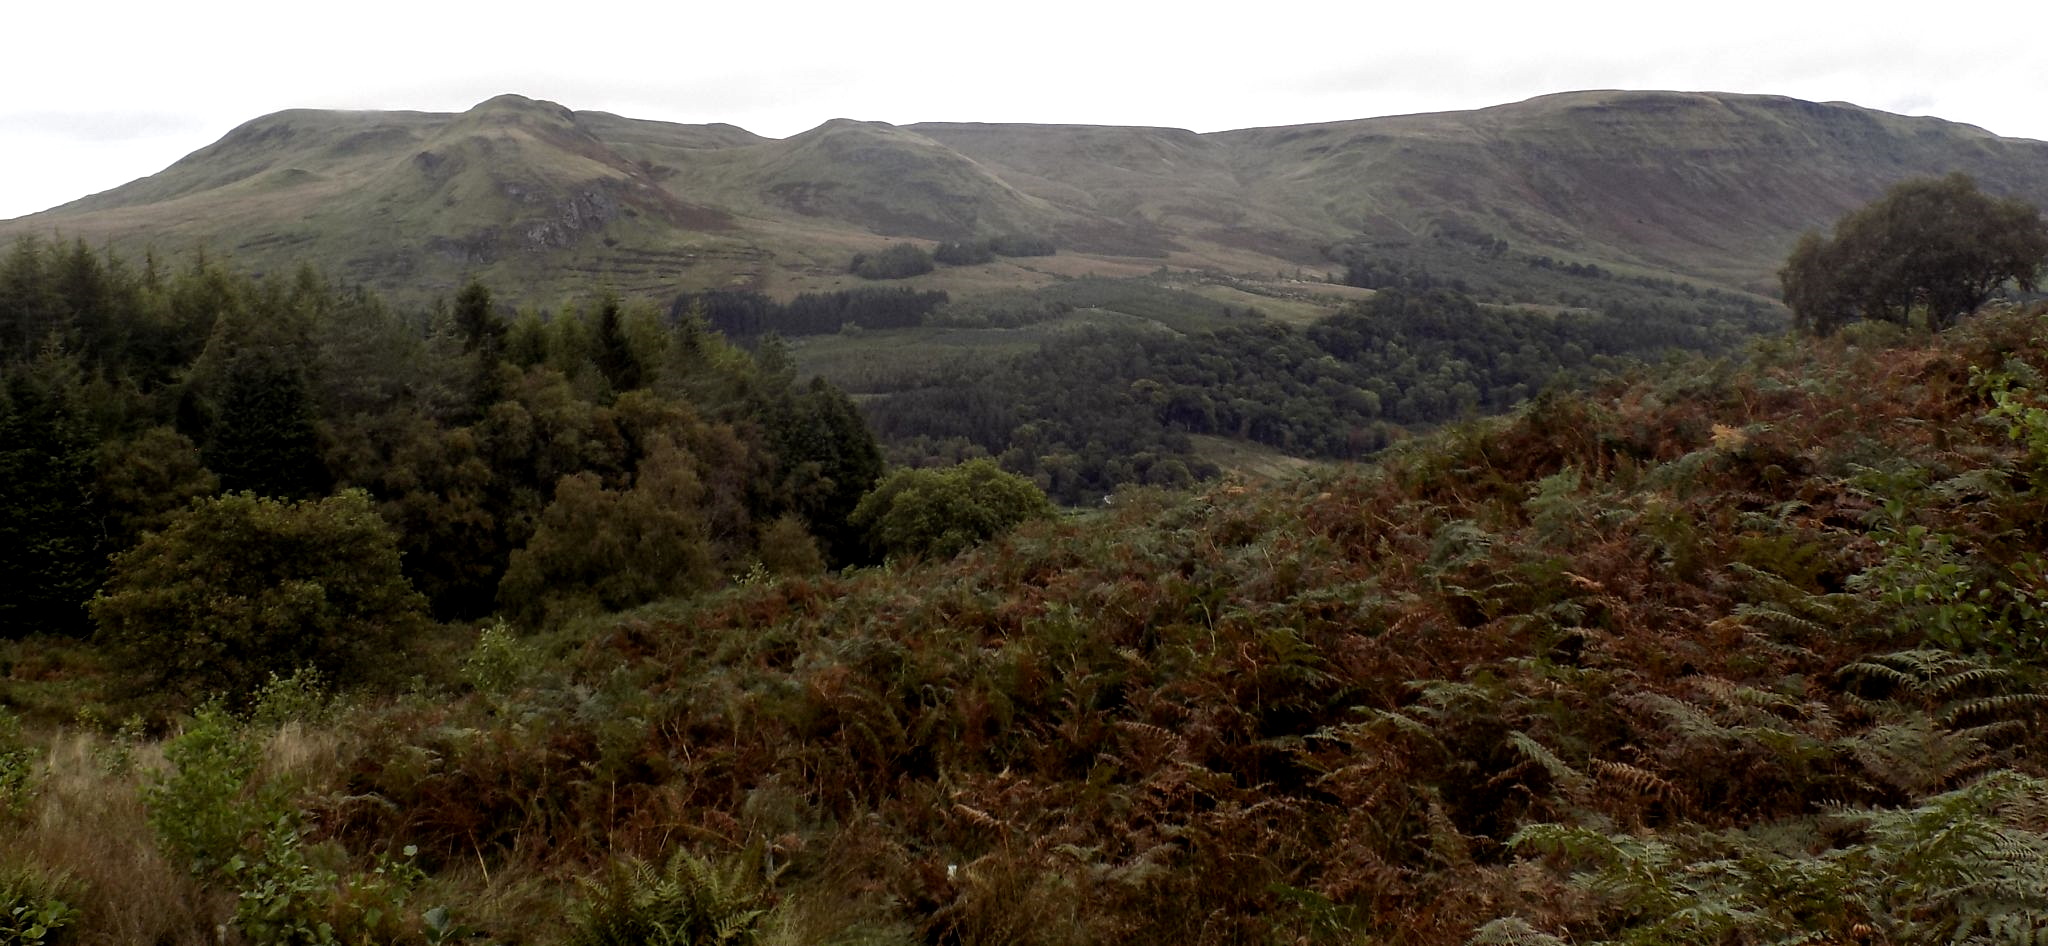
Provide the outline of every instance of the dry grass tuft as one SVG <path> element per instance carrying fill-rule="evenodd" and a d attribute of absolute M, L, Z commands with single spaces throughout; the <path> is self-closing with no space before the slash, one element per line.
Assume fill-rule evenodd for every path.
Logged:
<path fill-rule="evenodd" d="M 99 734 L 71 731 L 55 737 L 48 754 L 39 797 L 30 818 L 21 825 L 0 829 L 0 858 L 25 861 L 61 872 L 71 880 L 80 917 L 73 930 L 80 946 L 143 944 L 179 946 L 213 943 L 232 908 L 229 895 L 204 889 L 186 872 L 170 862 L 158 848 L 141 801 L 137 773 L 163 763 L 160 749 L 153 745 L 134 748 L 133 766 L 119 768 L 105 764 L 113 745 Z"/>

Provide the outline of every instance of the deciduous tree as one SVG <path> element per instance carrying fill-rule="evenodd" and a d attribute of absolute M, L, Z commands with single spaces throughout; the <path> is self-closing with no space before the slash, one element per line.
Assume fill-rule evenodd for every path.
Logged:
<path fill-rule="evenodd" d="M 706 495 L 693 458 L 679 446 L 667 441 L 653 445 L 637 468 L 631 489 L 607 489 L 598 476 L 584 471 L 562 478 L 529 543 L 513 554 L 499 590 L 499 605 L 526 621 L 552 621 L 581 612 L 619 610 L 708 587 L 716 578 L 715 560 L 702 508 Z"/>
<path fill-rule="evenodd" d="M 945 470 L 906 469 L 893 472 L 862 500 L 851 516 L 852 524 L 863 529 L 876 556 L 934 558 L 950 557 L 1030 519 L 1050 516 L 1054 509 L 1044 493 L 1030 481 L 1002 470 L 993 461 L 980 458 Z"/>
<path fill-rule="evenodd" d="M 402 576 L 397 541 L 364 492 L 351 490 L 315 501 L 290 502 L 243 492 L 196 503 L 114 560 L 114 577 L 90 606 L 102 644 L 139 687 L 198 697 L 213 693 L 245 694 L 270 676 L 311 666 L 341 684 L 377 678 L 403 665 L 403 650 L 424 624 L 424 602 Z"/>
<path fill-rule="evenodd" d="M 1811 232 L 1802 237 L 1780 271 L 1783 294 L 1800 330 L 1825 335 L 1857 319 L 1906 323 L 1917 311 L 1931 330 L 1941 330 L 1985 303 L 2007 281 L 2031 291 L 2048 257 L 2048 226 L 2036 208 L 2020 200 L 1995 198 L 1981 192 L 1970 177 L 1959 173 L 1944 178 L 1907 181 L 1893 187 L 1880 199 L 1840 219 L 1829 238 Z"/>

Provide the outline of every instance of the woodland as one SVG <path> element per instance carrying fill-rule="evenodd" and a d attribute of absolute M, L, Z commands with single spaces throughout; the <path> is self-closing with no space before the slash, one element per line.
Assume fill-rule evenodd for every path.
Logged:
<path fill-rule="evenodd" d="M 17 240 L 0 266 L 0 754 L 0 946 L 16 944 L 1473 944 L 2041 943 L 2048 935 L 2048 304 L 2028 295 L 2048 245 L 2039 213 L 1964 233 L 1939 209 L 1983 196 L 1952 179 L 1909 183 L 1799 244 L 1782 272 L 1791 319 L 1753 297 L 1470 242 L 1337 248 L 1338 280 L 1374 292 L 1333 314 L 1292 322 L 1147 278 L 1083 277 L 981 296 L 872 286 L 780 297 L 732 290 L 509 307 L 477 280 L 432 304 L 399 304 L 306 267 L 251 276 L 222 256 L 128 257 L 78 241 Z M 835 383 L 798 369 L 806 344 L 993 323 L 1062 327 L 1021 352 L 868 363 Z M 1218 438 L 1317 461 L 1281 478 L 1227 473 L 1200 445 Z M 1906 273 L 1865 264 L 1947 240 L 1949 265 Z"/>

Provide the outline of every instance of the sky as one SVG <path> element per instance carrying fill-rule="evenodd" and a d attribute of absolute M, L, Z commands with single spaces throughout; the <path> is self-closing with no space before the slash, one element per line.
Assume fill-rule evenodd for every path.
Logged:
<path fill-rule="evenodd" d="M 686 123 L 727 122 L 773 138 L 795 134 L 835 117 L 892 122 L 963 121 L 1164 125 L 1206 131 L 1483 107 L 1555 92 L 1615 88 L 1781 94 L 1966 122 L 2006 136 L 2048 139 L 2048 5 L 2035 0 L 1930 3 L 1718 0 L 1712 3 L 1602 2 L 1344 2 L 1134 3 L 1045 0 L 1006 4 L 922 0 L 741 2 L 436 3 L 431 0 L 292 3 L 106 0 L 14 5 L 0 48 L 0 220 L 26 215 L 154 173 L 253 118 L 290 107 L 459 111 L 506 91 L 586 110 Z"/>

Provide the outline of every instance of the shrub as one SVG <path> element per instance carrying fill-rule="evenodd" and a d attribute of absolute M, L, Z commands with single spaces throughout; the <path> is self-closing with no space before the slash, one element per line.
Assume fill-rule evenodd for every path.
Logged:
<path fill-rule="evenodd" d="M 242 850 L 246 841 L 284 812 L 277 799 L 260 797 L 254 778 L 258 764 L 258 746 L 217 701 L 201 707 L 182 733 L 163 746 L 170 770 L 151 773 L 142 790 L 150 824 L 167 852 L 184 862 L 195 875 L 206 876 L 224 871 Z"/>
<path fill-rule="evenodd" d="M 507 696 L 530 683 L 542 667 L 540 654 L 530 645 L 520 640 L 512 627 L 502 619 L 481 629 L 477 642 L 462 663 L 460 676 L 478 692 L 496 697 Z"/>
<path fill-rule="evenodd" d="M 407 846 L 397 859 L 382 856 L 369 872 L 345 872 L 329 864 L 346 856 L 334 842 L 309 846 L 292 816 L 283 816 L 266 830 L 257 849 L 230 862 L 225 873 L 237 888 L 235 925 L 248 941 L 273 946 L 340 946 L 344 944 L 442 942 L 454 932 L 445 907 L 417 910 L 411 901 L 425 874 L 411 862 L 417 850 Z"/>
<path fill-rule="evenodd" d="M 251 725 L 263 729 L 274 729 L 288 724 L 317 725 L 331 722 L 343 708 L 330 691 L 323 677 L 317 670 L 303 668 L 281 678 L 273 672 L 251 695 L 248 718 Z"/>
<path fill-rule="evenodd" d="M 933 252 L 933 258 L 937 263 L 953 266 L 975 265 L 992 262 L 996 256 L 989 241 L 943 242 Z"/>
<path fill-rule="evenodd" d="M 114 663 L 143 688 L 167 690 L 193 697 L 223 691 L 238 700 L 273 676 L 311 667 L 339 686 L 369 680 L 400 665 L 399 652 L 425 623 L 424 602 L 403 577 L 394 535 L 374 511 L 367 493 L 352 490 L 316 501 L 290 502 L 241 493 L 196 503 L 114 561 L 114 578 L 90 607 Z"/>
<path fill-rule="evenodd" d="M 754 878 L 747 857 L 722 867 L 680 849 L 671 856 L 664 870 L 634 859 L 612 867 L 602 881 L 585 881 L 585 897 L 572 909 L 569 946 L 738 946 L 758 940 L 761 919 L 768 913 L 769 896 L 764 884 Z"/>
<path fill-rule="evenodd" d="M 757 546 L 761 566 L 769 573 L 779 575 L 799 575 L 814 574 L 823 570 L 825 563 L 816 541 L 802 521 L 792 516 L 782 516 L 762 528 Z"/>
<path fill-rule="evenodd" d="M 1026 520 L 1050 516 L 1054 509 L 1044 493 L 1027 479 L 1001 470 L 993 461 L 981 458 L 945 470 L 901 469 L 882 480 L 858 505 L 849 520 L 865 532 L 872 553 L 879 557 L 947 558 L 989 539 Z"/>
<path fill-rule="evenodd" d="M 1055 256 L 1056 250 L 1054 243 L 1047 238 L 1024 235 L 1011 234 L 991 238 L 986 242 L 991 252 L 998 256 L 1013 257 Z"/>
<path fill-rule="evenodd" d="M 36 768 L 41 754 L 22 737 L 19 721 L 4 709 L 0 709 L 0 823 L 25 815 L 35 792 Z"/>
<path fill-rule="evenodd" d="M 77 911 L 61 898 L 63 884 L 33 868 L 0 871 L 0 946 L 51 946 L 69 940 L 64 931 L 77 917 Z"/>

